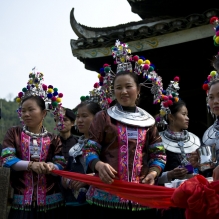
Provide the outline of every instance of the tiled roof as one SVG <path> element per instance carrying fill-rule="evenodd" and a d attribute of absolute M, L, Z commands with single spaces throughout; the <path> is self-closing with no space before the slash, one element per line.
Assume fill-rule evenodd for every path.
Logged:
<path fill-rule="evenodd" d="M 185 0 L 181 1 L 173 0 L 127 0 L 131 7 L 131 11 L 134 13 L 138 14 L 142 19 L 154 17 L 163 17 L 167 16 L 175 18 L 178 17 L 186 17 L 191 14 L 198 14 L 202 13 L 202 12 L 212 8 L 218 8 L 218 4 L 217 1 L 213 0 L 204 1 L 196 0 Z"/>
<path fill-rule="evenodd" d="M 132 22 L 111 27 L 95 28 L 89 27 L 79 24 L 76 20 L 74 16 L 74 7 L 70 14 L 70 22 L 73 30 L 79 38 L 76 40 L 71 39 L 71 44 L 72 50 L 106 47 L 113 45 L 116 39 L 121 39 L 119 40 L 125 42 L 138 40 L 158 36 L 174 32 L 188 29 L 208 24 L 211 17 L 219 15 L 219 8 L 210 9 L 200 14 L 192 14 L 188 16 L 179 18 L 162 18 L 158 17 L 146 19 L 136 22 Z"/>

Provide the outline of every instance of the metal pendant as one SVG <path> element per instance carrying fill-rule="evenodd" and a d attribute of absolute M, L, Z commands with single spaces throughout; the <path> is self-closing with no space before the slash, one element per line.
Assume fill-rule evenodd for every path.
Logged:
<path fill-rule="evenodd" d="M 183 147 L 184 146 L 184 142 L 180 141 L 178 142 L 178 146 Z"/>
<path fill-rule="evenodd" d="M 181 151 L 181 155 L 183 159 L 181 162 L 182 166 L 184 166 L 188 165 L 189 162 L 188 161 L 186 157 L 186 154 L 184 148 L 184 142 L 183 141 L 179 141 L 178 143 L 178 147 L 179 146 Z"/>
<path fill-rule="evenodd" d="M 35 139 L 33 139 L 33 151 L 34 151 L 32 155 L 31 154 L 31 158 L 34 158 L 39 159 L 40 157 L 38 153 L 39 148 L 38 147 L 37 140 Z"/>
<path fill-rule="evenodd" d="M 219 132 L 217 130 L 215 133 L 215 136 L 218 140 L 219 138 Z"/>

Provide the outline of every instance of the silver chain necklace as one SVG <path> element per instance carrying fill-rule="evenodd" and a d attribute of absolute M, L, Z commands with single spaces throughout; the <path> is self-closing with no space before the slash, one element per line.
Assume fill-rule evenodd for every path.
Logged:
<path fill-rule="evenodd" d="M 181 155 L 183 159 L 181 162 L 182 165 L 185 166 L 189 163 L 187 159 L 186 154 L 184 148 L 185 143 L 183 142 L 189 138 L 189 135 L 187 130 L 183 130 L 183 131 L 180 136 L 175 136 L 177 135 L 173 132 L 170 132 L 172 131 L 166 129 L 165 131 L 165 135 L 172 140 L 176 141 L 180 149 L 181 153 Z"/>
<path fill-rule="evenodd" d="M 43 137 L 47 135 L 48 134 L 48 130 L 47 132 L 46 128 L 42 127 L 43 132 L 37 134 L 29 131 L 26 129 L 26 126 L 23 126 L 23 130 L 25 134 L 29 135 L 29 136 L 34 138 Z"/>

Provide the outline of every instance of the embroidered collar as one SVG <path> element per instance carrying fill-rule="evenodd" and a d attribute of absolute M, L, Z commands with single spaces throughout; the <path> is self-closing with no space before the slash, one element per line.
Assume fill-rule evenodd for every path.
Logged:
<path fill-rule="evenodd" d="M 219 119 L 217 118 L 213 125 L 208 128 L 205 132 L 203 136 L 202 140 L 205 145 L 211 145 L 216 144 L 216 150 L 218 150 L 219 148 L 219 143 L 218 138 L 219 140 Z"/>
<path fill-rule="evenodd" d="M 186 130 L 181 131 L 183 132 L 173 132 L 169 129 L 167 129 L 164 131 L 164 135 L 170 139 L 177 142 L 182 141 L 188 140 L 189 136 L 188 131 Z"/>
<path fill-rule="evenodd" d="M 161 132 L 160 133 L 160 137 L 161 135 L 164 146 L 165 149 L 172 152 L 181 154 L 183 148 L 183 152 L 187 154 L 187 153 L 191 153 L 195 151 L 196 149 L 200 147 L 201 143 L 199 138 L 195 135 L 192 133 L 185 130 L 181 133 L 175 133 L 173 134 L 168 132 L 168 130 L 166 130 Z"/>
<path fill-rule="evenodd" d="M 155 124 L 155 119 L 148 113 L 144 110 L 138 107 L 136 107 L 136 112 L 127 112 L 122 110 L 120 105 L 117 104 L 117 105 L 110 107 L 107 111 L 108 115 L 114 119 L 125 124 L 133 126 L 143 127 L 147 127 L 151 126 Z"/>

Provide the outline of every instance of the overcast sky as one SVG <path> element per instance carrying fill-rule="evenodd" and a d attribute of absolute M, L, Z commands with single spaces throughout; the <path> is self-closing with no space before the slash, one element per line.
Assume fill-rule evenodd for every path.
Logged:
<path fill-rule="evenodd" d="M 126 0 L 54 0 L 0 0 L 0 89 L 0 97 L 9 100 L 17 96 L 17 93 L 21 91 L 28 81 L 28 76 L 35 65 L 39 71 L 44 73 L 44 80 L 47 85 L 51 84 L 58 88 L 64 95 L 63 100 L 63 106 L 73 108 L 80 102 L 80 96 L 89 94 L 89 90 L 93 89 L 93 84 L 98 81 L 96 72 L 85 70 L 84 64 L 71 54 L 70 39 L 76 39 L 78 38 L 73 31 L 70 25 L 70 10 L 75 7 L 75 17 L 78 22 L 87 26 L 94 27 L 102 27 L 113 26 L 124 23 L 141 20 L 139 16 L 131 12 L 131 8 Z"/>

